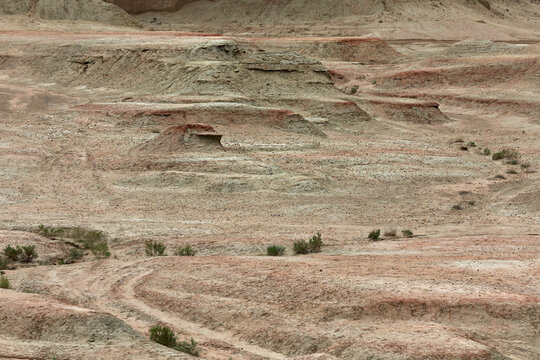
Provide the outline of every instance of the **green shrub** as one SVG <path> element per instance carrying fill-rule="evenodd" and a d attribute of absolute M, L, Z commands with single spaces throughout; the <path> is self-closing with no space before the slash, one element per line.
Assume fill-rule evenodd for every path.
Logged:
<path fill-rule="evenodd" d="M 0 288 L 3 289 L 11 289 L 9 281 L 7 277 L 3 275 L 0 275 Z"/>
<path fill-rule="evenodd" d="M 10 245 L 8 245 L 8 246 L 4 248 L 3 253 L 7 258 L 13 260 L 13 261 L 17 261 L 22 252 L 22 250 L 19 246 L 15 247 L 13 247 Z"/>
<path fill-rule="evenodd" d="M 105 235 L 102 231 L 98 230 L 94 230 L 90 229 L 90 230 L 78 227 L 70 230 L 70 234 L 74 239 L 83 244 L 84 248 L 90 250 L 98 244 L 106 242 L 105 239 L 106 239 Z"/>
<path fill-rule="evenodd" d="M 190 245 L 186 245 L 185 247 L 180 247 L 176 249 L 174 254 L 177 256 L 194 256 L 196 252 Z"/>
<path fill-rule="evenodd" d="M 404 237 L 408 238 L 413 237 L 413 232 L 409 230 L 402 230 L 402 233 Z"/>
<path fill-rule="evenodd" d="M 490 149 L 486 148 L 483 150 L 483 154 L 486 156 L 489 156 L 491 153 Z"/>
<path fill-rule="evenodd" d="M 0 270 L 4 270 L 8 269 L 10 265 L 12 260 L 6 256 L 0 255 Z"/>
<path fill-rule="evenodd" d="M 46 226 L 42 224 L 38 226 L 38 233 L 43 236 L 50 238 L 61 236 L 64 232 L 65 229 L 62 227 Z"/>
<path fill-rule="evenodd" d="M 90 249 L 94 256 L 99 259 L 102 259 L 110 257 L 111 253 L 110 254 L 109 248 L 107 242 L 103 241 L 92 245 L 94 246 Z"/>
<path fill-rule="evenodd" d="M 145 241 L 145 251 L 147 256 L 163 256 L 165 251 L 166 247 L 163 243 L 149 241 Z"/>
<path fill-rule="evenodd" d="M 285 251 L 286 251 L 285 247 L 276 245 L 272 245 L 267 247 L 267 255 L 270 256 L 280 256 L 284 255 Z"/>
<path fill-rule="evenodd" d="M 357 93 L 359 88 L 359 86 L 357 85 L 353 85 L 355 86 L 352 86 L 349 92 L 352 95 Z"/>
<path fill-rule="evenodd" d="M 199 352 L 197 348 L 197 342 L 192 338 L 189 342 L 187 341 L 183 341 L 177 342 L 176 346 L 174 346 L 174 349 L 178 351 L 192 355 L 197 357 L 199 356 Z"/>
<path fill-rule="evenodd" d="M 197 348 L 197 343 L 193 338 L 189 341 L 182 341 L 178 342 L 177 337 L 173 331 L 169 327 L 156 325 L 149 329 L 150 335 L 150 340 L 160 344 L 176 350 L 182 352 L 195 356 L 199 356 L 199 352 Z"/>
<path fill-rule="evenodd" d="M 69 257 L 74 260 L 81 259 L 84 255 L 83 251 L 80 249 L 74 247 L 70 249 L 69 256 Z"/>
<path fill-rule="evenodd" d="M 295 254 L 307 254 L 309 251 L 309 243 L 304 240 L 300 240 L 298 241 L 293 243 L 293 250 Z"/>
<path fill-rule="evenodd" d="M 368 236 L 369 239 L 373 241 L 379 240 L 381 232 L 380 228 L 375 230 L 371 231 Z"/>
<path fill-rule="evenodd" d="M 317 253 L 320 252 L 323 245 L 323 243 L 322 238 L 320 233 L 318 233 L 312 237 L 309 241 L 308 243 L 309 249 L 309 251 L 313 253 Z"/>
<path fill-rule="evenodd" d="M 470 142 L 466 145 L 469 147 L 476 147 L 477 146 L 475 142 Z"/>
<path fill-rule="evenodd" d="M 504 149 L 501 151 L 493 154 L 492 159 L 495 160 L 507 159 L 509 161 L 508 162 L 517 164 L 518 163 L 521 156 L 519 152 L 514 149 Z"/>
<path fill-rule="evenodd" d="M 21 251 L 21 253 L 19 257 L 20 258 L 20 262 L 25 263 L 29 263 L 33 261 L 34 259 L 38 257 L 38 255 L 35 249 L 35 245 L 29 245 L 27 246 L 22 246 Z"/>
<path fill-rule="evenodd" d="M 165 346 L 172 348 L 177 345 L 177 338 L 173 331 L 169 327 L 165 326 L 161 326 L 157 325 L 150 328 L 150 340 L 151 340 Z"/>

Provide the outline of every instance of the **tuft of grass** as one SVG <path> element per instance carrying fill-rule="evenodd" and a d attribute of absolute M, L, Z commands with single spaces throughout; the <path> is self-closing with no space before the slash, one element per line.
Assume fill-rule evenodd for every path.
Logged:
<path fill-rule="evenodd" d="M 483 154 L 486 156 L 489 156 L 491 153 L 490 149 L 486 148 L 483 150 Z"/>
<path fill-rule="evenodd" d="M 373 241 L 375 241 L 379 240 L 381 232 L 380 228 L 375 230 L 371 231 L 368 236 L 369 239 Z"/>
<path fill-rule="evenodd" d="M 164 253 L 166 249 L 166 247 L 163 243 L 150 241 L 146 241 L 145 244 L 145 252 L 147 256 L 164 256 Z"/>
<path fill-rule="evenodd" d="M 510 169 L 505 172 L 508 174 L 518 174 L 518 172 L 514 169 Z"/>
<path fill-rule="evenodd" d="M 267 255 L 270 256 L 280 256 L 284 255 L 285 251 L 286 251 L 285 247 L 276 245 L 272 245 L 267 247 Z"/>
<path fill-rule="evenodd" d="M 508 163 L 513 163 L 517 165 L 521 156 L 519 152 L 517 150 L 513 149 L 504 149 L 499 152 L 493 154 L 492 159 L 496 161 L 499 160 L 506 159 Z"/>
<path fill-rule="evenodd" d="M 183 341 L 177 342 L 176 346 L 174 346 L 174 349 L 178 351 L 192 355 L 198 357 L 199 355 L 199 351 L 197 348 L 197 343 L 192 337 L 191 339 L 188 343 L 188 341 Z"/>
<path fill-rule="evenodd" d="M 30 245 L 26 246 L 23 246 L 20 248 L 21 250 L 19 258 L 21 263 L 29 263 L 31 262 L 38 257 L 38 255 L 35 249 L 35 245 Z"/>
<path fill-rule="evenodd" d="M 413 237 L 413 232 L 409 230 L 402 230 L 402 233 L 404 237 L 409 238 Z"/>
<path fill-rule="evenodd" d="M 3 289 L 11 289 L 10 283 L 8 278 L 6 276 L 2 275 L 0 275 L 0 288 Z"/>
<path fill-rule="evenodd" d="M 156 325 L 149 329 L 150 335 L 150 340 L 160 344 L 176 350 L 182 352 L 195 356 L 199 357 L 199 351 L 197 348 L 197 342 L 193 338 L 189 341 L 178 341 L 176 335 L 169 327 L 165 326 Z"/>
<path fill-rule="evenodd" d="M 82 250 L 75 247 L 71 249 L 69 253 L 69 257 L 70 259 L 75 260 L 81 259 L 84 255 L 83 251 Z"/>
<path fill-rule="evenodd" d="M 385 230 L 384 235 L 386 237 L 395 237 L 397 233 L 396 229 L 391 229 L 386 231 Z"/>
<path fill-rule="evenodd" d="M 309 243 L 304 240 L 300 240 L 298 241 L 293 243 L 293 250 L 295 254 L 308 254 L 309 250 Z"/>
<path fill-rule="evenodd" d="M 90 249 L 94 256 L 98 259 L 102 259 L 107 258 L 111 256 L 108 245 L 106 241 L 102 241 L 93 245 Z"/>
<path fill-rule="evenodd" d="M 498 174 L 494 176 L 495 179 L 506 180 L 506 177 L 504 175 Z"/>
<path fill-rule="evenodd" d="M 454 210 L 458 211 L 463 210 L 463 207 L 459 204 L 454 205 L 452 206 L 452 210 Z"/>
<path fill-rule="evenodd" d="M 527 162 L 525 163 L 523 163 L 520 165 L 521 169 L 525 170 L 530 168 L 531 164 Z"/>
<path fill-rule="evenodd" d="M 42 224 L 38 226 L 38 234 L 48 238 L 51 238 L 63 235 L 65 228 L 62 227 L 48 226 Z"/>
<path fill-rule="evenodd" d="M 475 142 L 468 142 L 467 145 L 469 147 L 476 147 L 477 146 Z"/>
<path fill-rule="evenodd" d="M 174 254 L 177 256 L 193 256 L 197 253 L 196 252 L 190 245 L 186 245 L 185 247 L 180 247 L 175 250 Z"/>
<path fill-rule="evenodd" d="M 322 237 L 320 233 L 318 233 L 312 237 L 309 241 L 308 243 L 309 251 L 313 253 L 316 253 L 321 252 L 322 246 L 324 245 L 322 239 Z"/>
<path fill-rule="evenodd" d="M 13 261 L 17 261 L 22 252 L 22 250 L 19 246 L 15 247 L 8 245 L 3 250 L 3 252 L 4 256 Z"/>

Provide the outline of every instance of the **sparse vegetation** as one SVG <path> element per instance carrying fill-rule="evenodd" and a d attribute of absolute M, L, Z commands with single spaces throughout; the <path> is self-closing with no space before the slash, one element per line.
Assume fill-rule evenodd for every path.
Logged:
<path fill-rule="evenodd" d="M 102 243 L 106 243 L 106 239 L 105 235 L 102 231 L 98 230 L 94 230 L 90 229 L 90 230 L 78 227 L 73 229 L 72 228 L 74 239 L 83 244 L 84 248 L 92 250 L 95 246 Z"/>
<path fill-rule="evenodd" d="M 160 326 L 158 325 L 150 328 L 150 340 L 151 340 L 160 344 L 176 350 L 182 352 L 195 356 L 199 356 L 199 351 L 197 348 L 197 343 L 193 338 L 189 341 L 182 341 L 178 342 L 176 334 L 167 326 Z"/>
<path fill-rule="evenodd" d="M 30 263 L 39 256 L 36 251 L 34 245 L 20 246 L 14 247 L 10 245 L 4 248 L 3 253 L 5 257 L 12 261 L 18 261 L 22 263 Z"/>
<path fill-rule="evenodd" d="M 35 245 L 29 245 L 27 246 L 23 246 L 19 249 L 21 249 L 19 257 L 20 262 L 25 263 L 29 263 L 31 262 L 38 257 L 38 255 L 35 249 Z"/>
<path fill-rule="evenodd" d="M 510 174 L 518 174 L 518 172 L 514 169 L 510 169 L 505 173 Z"/>
<path fill-rule="evenodd" d="M 405 229 L 407 230 L 402 230 L 402 235 L 407 238 L 413 237 L 413 232 L 409 230 Z"/>
<path fill-rule="evenodd" d="M 192 355 L 197 357 L 199 356 L 199 352 L 197 348 L 197 343 L 192 337 L 191 339 L 188 343 L 188 341 L 183 341 L 177 342 L 176 346 L 174 346 L 174 349 L 178 351 Z"/>
<path fill-rule="evenodd" d="M 74 247 L 74 248 L 71 249 L 69 253 L 69 258 L 75 260 L 81 259 L 84 255 L 83 251 L 80 249 Z"/>
<path fill-rule="evenodd" d="M 6 256 L 0 255 L 0 270 L 4 270 L 8 269 L 11 263 L 11 259 L 10 259 Z"/>
<path fill-rule="evenodd" d="M 505 180 L 506 178 L 504 175 L 498 174 L 493 177 L 496 179 L 498 179 Z"/>
<path fill-rule="evenodd" d="M 17 261 L 22 252 L 22 250 L 19 246 L 15 247 L 8 245 L 8 246 L 4 248 L 3 253 L 7 258 L 13 261 Z"/>
<path fill-rule="evenodd" d="M 272 245 L 267 247 L 267 255 L 270 256 L 282 256 L 285 252 L 285 247 L 276 245 Z"/>
<path fill-rule="evenodd" d="M 72 239 L 83 244 L 84 248 L 90 249 L 96 244 L 101 242 L 105 240 L 105 234 L 99 230 L 87 229 L 80 227 L 59 227 L 51 226 L 39 225 L 37 232 L 41 235 L 45 236 L 49 238 L 58 237 L 63 237 L 67 238 Z"/>
<path fill-rule="evenodd" d="M 0 275 L 0 288 L 3 289 L 11 289 L 9 279 L 5 276 L 4 275 Z"/>
<path fill-rule="evenodd" d="M 452 210 L 454 210 L 458 211 L 463 210 L 463 207 L 459 204 L 454 205 L 452 206 Z"/>
<path fill-rule="evenodd" d="M 384 234 L 385 237 L 395 237 L 397 233 L 398 232 L 394 229 L 392 229 L 385 231 Z"/>
<path fill-rule="evenodd" d="M 309 241 L 301 240 L 293 243 L 293 250 L 295 254 L 301 254 L 316 253 L 321 251 L 323 245 L 322 237 L 320 233 L 315 234 Z"/>
<path fill-rule="evenodd" d="M 349 92 L 352 95 L 357 93 L 359 88 L 359 86 L 357 85 L 353 85 L 355 86 L 352 86 Z"/>
<path fill-rule="evenodd" d="M 174 254 L 177 256 L 193 256 L 197 253 L 196 252 L 190 245 L 185 245 L 187 246 L 177 248 Z"/>
<path fill-rule="evenodd" d="M 90 249 L 94 256 L 98 259 L 102 259 L 107 258 L 111 256 L 107 242 L 103 241 L 92 245 L 94 246 Z"/>
<path fill-rule="evenodd" d="M 54 238 L 52 237 L 60 236 L 64 233 L 65 229 L 62 227 L 46 226 L 42 224 L 38 226 L 38 232 L 39 234 L 48 238 Z"/>
<path fill-rule="evenodd" d="M 486 156 L 489 156 L 491 153 L 490 149 L 486 148 L 483 150 L 483 154 Z"/>
<path fill-rule="evenodd" d="M 371 231 L 368 236 L 369 239 L 373 241 L 375 241 L 379 240 L 381 232 L 380 228 L 375 230 Z"/>
<path fill-rule="evenodd" d="M 295 254 L 308 254 L 309 250 L 309 243 L 304 240 L 300 240 L 298 241 L 293 243 L 293 250 Z"/>
<path fill-rule="evenodd" d="M 150 330 L 150 340 L 151 340 L 165 346 L 172 348 L 177 345 L 177 338 L 175 334 L 169 327 L 165 326 L 161 326 L 153 326 Z"/>
<path fill-rule="evenodd" d="M 308 243 L 309 251 L 313 253 L 317 253 L 321 251 L 323 244 L 322 237 L 320 233 L 318 233 L 312 237 L 309 241 Z"/>
<path fill-rule="evenodd" d="M 523 163 L 520 165 L 521 169 L 525 170 L 530 168 L 531 164 L 527 162 L 528 163 Z"/>
<path fill-rule="evenodd" d="M 166 247 L 163 243 L 150 241 L 146 241 L 145 244 L 145 251 L 147 256 L 164 256 L 165 251 Z"/>
<path fill-rule="evenodd" d="M 469 147 L 476 147 L 477 146 L 475 142 L 468 142 L 467 145 Z"/>
<path fill-rule="evenodd" d="M 499 160 L 506 159 L 508 163 L 512 163 L 516 165 L 519 163 L 519 160 L 521 156 L 519 152 L 517 150 L 513 149 L 504 149 L 501 151 L 493 154 L 492 159 L 496 161 Z"/>

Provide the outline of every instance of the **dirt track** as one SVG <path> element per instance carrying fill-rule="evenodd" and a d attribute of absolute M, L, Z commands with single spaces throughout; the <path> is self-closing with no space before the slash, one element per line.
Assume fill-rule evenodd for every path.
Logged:
<path fill-rule="evenodd" d="M 307 31 L 298 23 L 243 27 L 175 24 L 201 4 L 186 5 L 186 12 L 137 14 L 142 23 L 157 15 L 162 24 L 152 23 L 155 29 L 180 31 L 152 31 L 81 22 L 47 21 L 18 15 L 0 16 L 0 247 L 34 244 L 40 258 L 4 271 L 14 289 L 0 291 L 0 358 L 47 359 L 183 359 L 189 356 L 148 341 L 148 328 L 160 322 L 171 326 L 182 340 L 197 339 L 204 359 L 285 359 L 321 353 L 340 359 L 534 359 L 539 357 L 540 254 L 540 121 L 540 47 L 532 39 L 539 30 L 524 18 L 510 31 L 506 24 L 527 8 L 513 7 L 504 17 L 475 6 L 473 14 L 488 19 L 486 34 L 476 31 L 482 23 L 452 31 L 434 18 L 449 11 L 442 5 L 410 30 L 412 11 L 397 7 L 379 14 L 349 32 L 330 21 L 325 31 L 318 21 Z M 38 224 L 103 230 L 113 256 L 99 261 L 75 239 L 61 235 L 48 238 L 35 234 Z M 325 244 L 321 253 L 293 257 L 292 242 L 312 236 L 320 231 Z M 145 257 L 145 240 L 164 242 L 169 257 Z M 517 149 L 518 159 L 493 161 L 492 154 L 505 148 Z M 286 246 L 285 257 L 265 257 L 268 244 Z M 171 256 L 177 247 L 190 244 L 197 252 L 195 257 Z M 83 258 L 61 266 L 75 247 L 83 249 Z M 367 234 L 378 227 L 383 233 L 382 241 L 369 242 Z M 364 37 L 351 36 L 370 32 L 376 25 L 381 32 Z M 429 19 L 435 40 L 426 40 Z M 414 238 L 401 237 L 404 229 L 413 230 Z M 475 37 L 513 41 L 460 40 Z M 495 10 L 508 4 L 502 1 L 492 4 Z M 383 234 L 394 229 L 397 237 Z"/>

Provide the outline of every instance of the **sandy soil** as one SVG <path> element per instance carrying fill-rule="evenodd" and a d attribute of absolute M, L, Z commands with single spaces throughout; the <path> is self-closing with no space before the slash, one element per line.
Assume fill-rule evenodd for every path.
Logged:
<path fill-rule="evenodd" d="M 35 245 L 39 257 L 29 264 L 12 263 L 4 270 L 12 289 L 0 289 L 0 359 L 183 359 L 191 356 L 150 342 L 148 328 L 161 322 L 175 330 L 181 340 L 196 339 L 204 359 L 535 359 L 539 357 L 540 277 L 540 110 L 540 47 L 534 39 L 539 30 L 534 1 L 518 6 L 506 1 L 491 1 L 492 8 L 459 1 L 455 6 L 413 1 L 409 10 L 398 0 L 385 10 L 376 9 L 343 22 L 341 7 L 327 15 L 315 6 L 312 25 L 272 23 L 275 8 L 267 8 L 268 23 L 247 26 L 199 18 L 197 24 L 174 23 L 189 15 L 229 4 L 222 0 L 202 5 L 197 0 L 168 13 L 131 10 L 141 22 L 162 32 L 75 20 L 47 20 L 30 13 L 0 17 L 0 247 Z M 77 228 L 102 230 L 112 255 L 100 261 L 76 239 Z M 323 253 L 293 256 L 292 243 L 320 232 L 324 240 Z M 150 240 L 166 244 L 166 257 L 146 257 L 144 243 Z M 519 154 L 514 163 L 490 156 L 503 149 L 515 149 Z M 40 224 L 72 230 L 47 237 L 37 231 Z M 173 256 L 176 248 L 190 244 L 196 251 L 195 257 Z M 266 257 L 267 245 L 287 247 L 284 257 Z M 382 229 L 381 241 L 368 241 L 367 234 L 374 229 Z M 456 29 L 444 24 L 459 19 L 470 26 Z M 421 10 L 426 14 L 424 23 L 407 20 Z M 68 260 L 74 247 L 82 252 L 82 259 Z M 154 6 L 175 7 L 174 2 L 156 2 Z M 404 229 L 412 230 L 414 237 L 401 236 Z"/>

